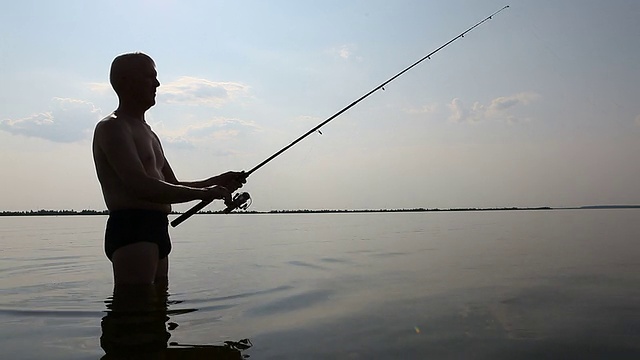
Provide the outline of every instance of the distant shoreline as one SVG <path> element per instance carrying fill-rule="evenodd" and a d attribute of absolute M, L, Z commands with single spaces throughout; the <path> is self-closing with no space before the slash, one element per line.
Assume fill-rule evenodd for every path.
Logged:
<path fill-rule="evenodd" d="M 434 208 L 378 209 L 363 209 L 349 210 L 345 209 L 341 210 L 281 210 L 259 211 L 244 210 L 235 212 L 238 214 L 296 214 L 319 213 L 378 213 L 401 212 L 453 212 L 476 211 L 522 211 L 545 210 L 570 210 L 593 209 L 635 209 L 640 208 L 640 205 L 590 205 L 592 206 L 569 207 L 516 207 L 478 208 L 450 208 L 446 209 Z M 79 211 L 73 210 L 42 210 L 14 211 L 1 211 L 0 216 L 73 216 L 108 215 L 108 210 L 83 210 Z M 222 214 L 222 211 L 202 211 L 197 214 Z M 171 214 L 178 215 L 182 213 L 173 211 Z"/>

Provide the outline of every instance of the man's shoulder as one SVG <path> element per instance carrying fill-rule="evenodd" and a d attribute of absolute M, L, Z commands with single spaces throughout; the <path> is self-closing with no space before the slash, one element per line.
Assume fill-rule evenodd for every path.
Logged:
<path fill-rule="evenodd" d="M 107 116 L 99 121 L 96 126 L 96 131 L 103 129 L 103 131 L 108 129 L 128 127 L 128 122 L 124 118 L 120 118 L 114 113 L 112 113 Z"/>
<path fill-rule="evenodd" d="M 115 123 L 115 121 L 117 118 L 117 117 L 113 112 L 102 119 L 96 124 L 96 128 L 102 127 L 106 125 L 104 124 L 107 124 L 106 126 L 110 126 L 108 124 L 113 123 Z"/>
<path fill-rule="evenodd" d="M 117 115 L 112 113 L 101 120 L 97 123 L 95 128 L 94 135 L 94 139 L 100 139 L 126 136 L 124 135 L 131 132 L 129 122 L 125 121 L 123 118 L 119 118 Z"/>

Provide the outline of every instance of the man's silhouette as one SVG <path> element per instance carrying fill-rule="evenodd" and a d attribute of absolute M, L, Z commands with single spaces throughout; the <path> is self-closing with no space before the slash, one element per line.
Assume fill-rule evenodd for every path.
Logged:
<path fill-rule="evenodd" d="M 168 256 L 171 250 L 167 215 L 171 210 L 171 204 L 197 200 L 224 199 L 226 203 L 231 201 L 231 193 L 239 188 L 245 180 L 244 172 L 230 172 L 199 181 L 184 182 L 177 179 L 164 154 L 160 141 L 145 120 L 145 112 L 155 104 L 156 89 L 160 86 L 154 62 L 148 55 L 141 53 L 130 53 L 116 57 L 111 66 L 110 81 L 119 99 L 118 109 L 97 124 L 93 140 L 93 156 L 97 174 L 109 214 L 105 235 L 105 251 L 113 266 L 115 284 L 152 284 L 156 282 L 165 282 L 168 274 Z"/>

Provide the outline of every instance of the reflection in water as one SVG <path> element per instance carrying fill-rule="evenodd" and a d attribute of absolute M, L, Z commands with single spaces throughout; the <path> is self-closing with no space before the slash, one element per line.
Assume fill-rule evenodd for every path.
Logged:
<path fill-rule="evenodd" d="M 168 310 L 168 293 L 166 284 L 161 285 L 139 286 L 118 286 L 114 291 L 113 296 L 105 301 L 107 309 L 107 315 L 103 317 L 101 323 L 102 333 L 100 344 L 105 353 L 101 360 L 130 359 L 185 359 L 240 360 L 244 358 L 240 351 L 248 349 L 253 344 L 247 339 L 236 341 L 226 341 L 224 345 L 201 345 L 172 343 L 168 342 L 171 336 L 168 330 L 173 330 L 179 325 L 174 322 L 169 322 L 169 315 L 182 314 L 198 310 L 192 309 Z"/>

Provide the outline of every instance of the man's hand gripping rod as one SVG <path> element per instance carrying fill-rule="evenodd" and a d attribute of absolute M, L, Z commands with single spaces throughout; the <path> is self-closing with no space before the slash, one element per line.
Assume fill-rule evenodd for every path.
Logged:
<path fill-rule="evenodd" d="M 495 15 L 510 7 L 507 5 L 482 20 L 442 45 L 411 65 L 376 87 L 318 125 L 263 161 L 247 172 L 245 174 L 245 178 L 311 134 L 317 131 L 322 127 L 366 98 L 400 76 L 425 60 L 431 58 L 434 54 L 468 33 L 485 22 L 492 19 Z M 175 227 L 208 205 L 212 201 L 202 201 L 197 204 L 171 222 L 171 226 Z M 250 198 L 249 194 L 245 192 L 236 194 L 230 204 L 226 204 L 227 208 L 222 212 L 228 213 L 237 208 L 246 207 L 246 203 Z"/>
<path fill-rule="evenodd" d="M 227 207 L 223 211 L 223 213 L 229 213 L 234 210 L 239 208 L 242 209 L 246 209 L 248 206 L 247 202 L 250 200 L 250 195 L 246 191 L 241 193 L 236 193 L 233 197 L 231 203 L 226 203 Z M 205 207 L 213 201 L 205 201 L 203 200 L 175 219 L 171 222 L 171 226 L 175 227 Z"/>

